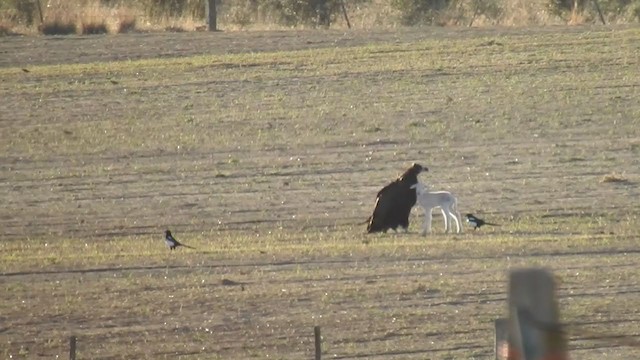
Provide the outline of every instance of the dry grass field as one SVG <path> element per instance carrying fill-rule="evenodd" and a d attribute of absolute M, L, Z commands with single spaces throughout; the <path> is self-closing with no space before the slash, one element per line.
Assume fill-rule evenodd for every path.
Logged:
<path fill-rule="evenodd" d="M 524 29 L 418 29 L 389 32 L 292 31 L 280 32 L 145 34 L 85 37 L 5 37 L 0 41 L 0 185 L 3 205 L 0 210 L 0 358 L 67 358 L 69 335 L 77 335 L 79 359 L 308 359 L 313 357 L 313 325 L 322 326 L 326 359 L 493 359 L 493 319 L 506 315 L 506 282 L 509 269 L 527 266 L 547 266 L 557 277 L 562 320 L 569 324 L 572 359 L 632 359 L 640 350 L 633 340 L 640 335 L 639 225 L 640 205 L 640 29 L 636 27 L 553 27 Z M 463 213 L 470 212 L 502 225 L 456 235 L 443 234 L 441 217 L 434 217 L 435 234 L 420 237 L 421 213 L 413 213 L 410 233 L 365 235 L 363 223 L 373 208 L 376 192 L 414 161 L 431 169 L 420 178 L 435 188 L 456 193 Z M 163 244 L 163 231 L 168 227 L 181 242 L 197 248 L 168 251 Z"/>

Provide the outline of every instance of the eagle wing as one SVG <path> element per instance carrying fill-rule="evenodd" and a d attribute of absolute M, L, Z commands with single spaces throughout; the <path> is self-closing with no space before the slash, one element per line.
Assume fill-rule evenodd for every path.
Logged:
<path fill-rule="evenodd" d="M 374 209 L 367 228 L 367 232 L 371 233 L 385 231 L 391 228 L 396 228 L 398 225 L 394 214 L 398 211 L 397 200 L 398 197 L 401 193 L 401 189 L 398 182 L 394 181 L 386 186 L 378 192 Z"/>

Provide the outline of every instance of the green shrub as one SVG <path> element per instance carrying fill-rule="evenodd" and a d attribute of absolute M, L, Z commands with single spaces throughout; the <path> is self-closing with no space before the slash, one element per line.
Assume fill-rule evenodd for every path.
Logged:
<path fill-rule="evenodd" d="M 598 0 L 598 5 L 605 16 L 608 15 L 615 17 L 621 15 L 630 15 L 632 19 L 640 18 L 640 0 Z M 564 16 L 568 13 L 574 10 L 574 0 L 547 0 L 547 7 L 554 15 Z M 577 7 L 577 11 L 580 12 L 587 10 L 590 14 L 596 11 L 593 0 L 578 0 Z M 638 9 L 639 14 L 634 13 Z"/>
<path fill-rule="evenodd" d="M 472 0 L 470 4 L 470 14 L 471 18 L 468 24 L 470 27 L 476 17 L 476 16 L 483 15 L 487 18 L 495 20 L 499 19 L 502 16 L 503 10 L 500 5 L 501 5 L 501 0 Z"/>
<path fill-rule="evenodd" d="M 342 15 L 341 0 L 248 0 L 257 5 L 258 11 L 266 14 L 280 24 L 288 26 L 295 26 L 299 25 L 328 27 L 337 17 Z M 349 2 L 350 6 L 368 2 L 370 0 L 354 0 Z"/>
<path fill-rule="evenodd" d="M 435 24 L 438 17 L 439 13 L 447 9 L 454 1 L 452 0 L 391 0 L 392 7 L 399 11 L 401 15 L 400 21 L 404 25 L 429 24 Z"/>
<path fill-rule="evenodd" d="M 633 5 L 631 11 L 631 17 L 632 15 L 633 20 L 640 21 L 640 2 L 638 3 Z"/>
<path fill-rule="evenodd" d="M 640 7 L 640 0 L 599 0 L 598 2 L 600 6 L 602 11 L 607 14 L 619 15 L 624 14 L 628 9 L 631 14 L 634 8 Z"/>
<path fill-rule="evenodd" d="M 0 0 L 0 13 L 2 13 L 4 18 L 14 23 L 23 24 L 29 26 L 33 25 L 39 17 L 37 6 L 35 0 Z"/>

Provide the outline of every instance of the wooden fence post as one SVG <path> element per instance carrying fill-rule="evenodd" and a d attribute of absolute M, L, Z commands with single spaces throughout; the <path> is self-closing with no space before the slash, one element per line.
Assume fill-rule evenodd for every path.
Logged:
<path fill-rule="evenodd" d="M 321 360 L 321 356 L 322 352 L 321 347 L 321 333 L 320 326 L 315 326 L 314 328 L 315 348 L 315 360 Z"/>
<path fill-rule="evenodd" d="M 205 11 L 207 20 L 208 28 L 209 31 L 217 31 L 217 18 L 216 3 L 215 5 L 216 0 L 207 0 L 205 5 L 206 7 Z"/>
<path fill-rule="evenodd" d="M 560 326 L 558 305 L 555 296 L 555 286 L 553 275 L 546 269 L 532 268 L 511 271 L 509 283 L 509 298 L 508 302 L 509 308 L 508 336 L 509 340 L 508 360 L 568 360 L 566 337 Z"/>
<path fill-rule="evenodd" d="M 70 360 L 76 360 L 76 336 L 71 336 L 70 339 L 70 351 L 69 356 Z"/>

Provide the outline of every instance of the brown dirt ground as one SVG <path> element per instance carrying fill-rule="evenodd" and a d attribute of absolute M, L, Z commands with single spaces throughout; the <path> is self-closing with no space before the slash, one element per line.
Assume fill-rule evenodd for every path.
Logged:
<path fill-rule="evenodd" d="M 67 335 L 78 334 L 81 358 L 104 359 L 128 358 L 296 359 L 312 357 L 312 325 L 323 325 L 327 357 L 338 359 L 493 358 L 492 320 L 505 313 L 505 269 L 539 264 L 553 269 L 561 279 L 561 305 L 582 328 L 571 335 L 573 359 L 629 359 L 637 353 L 637 345 L 617 342 L 615 336 L 638 336 L 637 228 L 640 162 L 639 109 L 640 82 L 638 58 L 623 58 L 612 51 L 603 51 L 596 63 L 558 59 L 531 69 L 529 63 L 516 63 L 512 76 L 531 71 L 531 83 L 509 89 L 484 80 L 506 69 L 499 63 L 470 70 L 461 65 L 431 76 L 413 73 L 357 74 L 329 79 L 300 78 L 295 73 L 281 81 L 217 83 L 191 80 L 207 75 L 195 69 L 166 75 L 134 98 L 98 87 L 52 94 L 44 86 L 40 100 L 9 90 L 13 78 L 3 79 L 0 118 L 3 146 L 0 186 L 5 197 L 0 216 L 4 245 L 0 249 L 7 260 L 18 243 L 33 240 L 33 247 L 63 239 L 76 239 L 80 247 L 113 240 L 127 254 L 94 266 L 20 265 L 34 262 L 29 257 L 3 265 L 0 322 L 0 355 L 28 358 L 65 356 Z M 0 67 L 29 68 L 36 65 L 352 46 L 376 43 L 410 43 L 434 37 L 447 40 L 494 37 L 533 46 L 536 36 L 581 36 L 594 32 L 600 35 L 625 29 L 567 28 L 455 30 L 441 29 L 365 32 L 306 31 L 294 32 L 141 34 L 88 37 L 9 37 L 0 42 Z M 350 82 L 368 83 L 375 96 L 358 96 L 354 104 L 342 104 L 343 94 L 331 99 L 337 108 L 376 108 L 378 113 L 362 112 L 382 128 L 350 136 L 356 127 L 330 117 L 310 120 L 309 128 L 327 125 L 328 137 L 316 140 L 286 118 L 253 119 L 253 107 L 238 131 L 269 128 L 276 140 L 269 143 L 222 141 L 231 121 L 225 118 L 196 130 L 221 142 L 178 149 L 172 141 L 172 119 L 190 111 L 195 123 L 207 115 L 211 94 L 276 93 L 284 88 L 293 95 L 305 81 L 348 89 Z M 425 180 L 457 193 L 464 210 L 480 213 L 505 225 L 476 234 L 464 234 L 447 243 L 441 234 L 428 241 L 414 234 L 366 238 L 357 224 L 368 216 L 376 190 L 413 160 L 432 167 Z M 282 233 L 283 239 L 268 251 L 244 258 L 211 258 L 206 252 L 179 258 L 155 254 L 151 261 L 128 253 L 121 239 L 130 236 L 157 237 L 168 223 L 185 239 L 215 236 L 232 240 L 234 234 Z M 80 134 L 102 129 L 103 121 L 120 118 L 126 113 L 158 120 L 153 136 L 166 132 L 169 145 L 90 150 Z M 290 244 L 305 245 L 308 233 L 357 241 L 354 253 L 310 254 L 296 258 L 277 253 Z M 422 77 L 428 91 L 410 100 L 401 99 L 401 82 Z M 40 136 L 78 144 L 78 153 L 36 141 Z M 501 252 L 482 251 L 483 242 L 506 238 Z M 424 131 L 420 122 L 407 124 L 406 119 L 439 118 L 438 123 Z M 363 241 L 380 242 L 390 253 L 370 253 Z M 528 93 L 536 81 L 552 85 L 546 95 Z M 123 137 L 139 128 L 131 124 L 104 133 Z M 604 174 L 622 173 L 627 182 L 601 183 Z M 374 86 L 383 76 L 398 77 L 381 90 Z M 612 43 L 612 48 L 637 46 L 637 32 L 630 42 Z M 514 103 L 533 96 L 547 96 L 520 107 Z M 557 43 L 554 54 L 580 44 Z M 244 287 L 222 285 L 225 278 L 245 283 Z M 101 80 L 87 73 L 82 80 L 90 84 Z M 409 142 L 401 132 L 416 129 Z M 304 98 L 293 104 L 304 110 Z M 41 81 L 32 71 L 34 87 Z M 140 99 L 152 99 L 153 108 Z"/>
<path fill-rule="evenodd" d="M 0 67 L 66 63 L 106 62 L 111 61 L 183 56 L 271 51 L 282 51 L 334 47 L 357 46 L 368 44 L 400 42 L 413 42 L 429 38 L 449 38 L 499 36 L 503 34 L 514 35 L 532 35 L 558 32 L 558 27 L 540 27 L 521 29 L 506 28 L 502 29 L 468 29 L 428 28 L 421 30 L 406 29 L 397 31 L 369 30 L 337 31 L 333 30 L 281 31 L 224 32 L 166 33 L 146 33 L 109 36 L 41 36 L 35 37 L 13 36 L 3 38 L 0 48 Z M 562 27 L 562 32 L 569 33 L 589 31 L 590 27 L 577 27 Z"/>

